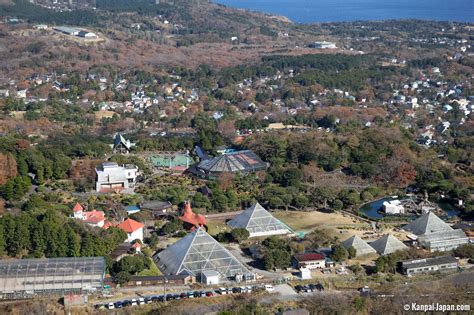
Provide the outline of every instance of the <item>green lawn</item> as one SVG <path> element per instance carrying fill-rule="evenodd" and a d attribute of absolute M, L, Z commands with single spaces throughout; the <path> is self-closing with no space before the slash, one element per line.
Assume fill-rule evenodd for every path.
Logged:
<path fill-rule="evenodd" d="M 151 263 L 150 264 L 150 268 L 144 270 L 137 275 L 141 276 L 158 276 L 162 275 L 162 274 L 154 262 L 151 258 L 148 258 Z"/>

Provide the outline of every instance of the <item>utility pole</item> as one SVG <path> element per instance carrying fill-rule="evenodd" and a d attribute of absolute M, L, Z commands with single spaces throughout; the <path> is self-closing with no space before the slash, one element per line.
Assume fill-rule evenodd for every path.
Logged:
<path fill-rule="evenodd" d="M 163 280 L 164 290 L 164 303 L 166 307 L 167 302 L 166 293 L 166 285 L 168 282 L 168 278 L 167 280 L 166 276 L 164 276 L 164 282 Z"/>

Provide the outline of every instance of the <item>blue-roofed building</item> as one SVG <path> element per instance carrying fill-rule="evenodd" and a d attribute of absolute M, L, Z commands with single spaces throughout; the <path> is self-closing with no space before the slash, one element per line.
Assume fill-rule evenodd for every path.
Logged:
<path fill-rule="evenodd" d="M 129 215 L 140 212 L 141 210 L 139 206 L 137 205 L 128 205 L 130 206 L 125 206 L 123 207 L 124 209 L 127 213 Z"/>

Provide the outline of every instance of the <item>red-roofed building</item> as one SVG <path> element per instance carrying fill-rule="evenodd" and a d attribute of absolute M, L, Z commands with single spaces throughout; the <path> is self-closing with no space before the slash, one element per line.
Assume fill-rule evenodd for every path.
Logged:
<path fill-rule="evenodd" d="M 306 253 L 304 254 L 295 254 L 293 257 L 293 262 L 294 266 L 298 269 L 303 268 L 314 269 L 318 269 L 318 268 L 322 269 L 326 267 L 326 258 L 323 254 L 319 253 Z"/>
<path fill-rule="evenodd" d="M 77 202 L 73 208 L 73 211 L 74 213 L 79 212 L 83 212 L 84 210 L 84 208 Z"/>
<path fill-rule="evenodd" d="M 99 211 L 94 209 L 94 210 L 86 212 L 83 212 L 83 221 L 88 224 L 92 226 L 101 227 L 103 227 L 105 222 L 105 215 L 103 211 Z"/>
<path fill-rule="evenodd" d="M 185 201 L 183 212 L 182 216 L 178 218 L 185 223 L 185 227 L 189 229 L 193 229 L 196 227 L 204 227 L 206 224 L 206 220 L 204 216 L 200 214 L 197 214 L 192 211 L 191 205 L 189 201 Z"/>
<path fill-rule="evenodd" d="M 86 223 L 92 226 L 97 227 L 103 227 L 105 222 L 105 215 L 103 211 L 94 210 L 90 211 L 84 211 L 84 208 L 78 203 L 77 202 L 73 208 L 73 218 L 84 221 Z"/>
<path fill-rule="evenodd" d="M 111 227 L 117 226 L 118 224 L 115 220 L 111 221 L 112 220 L 106 220 L 103 226 L 103 229 L 107 229 Z"/>
<path fill-rule="evenodd" d="M 135 252 L 139 253 L 141 250 L 142 245 L 141 244 L 139 241 L 135 241 L 135 242 L 132 246 L 132 247 L 135 251 Z"/>
<path fill-rule="evenodd" d="M 129 218 L 128 218 L 121 223 L 116 226 L 121 229 L 125 232 L 127 233 L 127 242 L 132 242 L 137 239 L 143 242 L 143 232 L 144 224 Z"/>

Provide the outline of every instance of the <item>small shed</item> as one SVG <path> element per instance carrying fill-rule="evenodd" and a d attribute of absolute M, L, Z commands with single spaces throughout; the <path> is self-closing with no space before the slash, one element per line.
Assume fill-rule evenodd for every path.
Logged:
<path fill-rule="evenodd" d="M 201 281 L 207 285 L 211 285 L 218 284 L 219 282 L 219 274 L 217 271 L 213 270 L 206 270 L 201 273 Z"/>
<path fill-rule="evenodd" d="M 308 268 L 300 268 L 300 276 L 302 280 L 305 280 L 312 279 L 311 270 Z"/>

